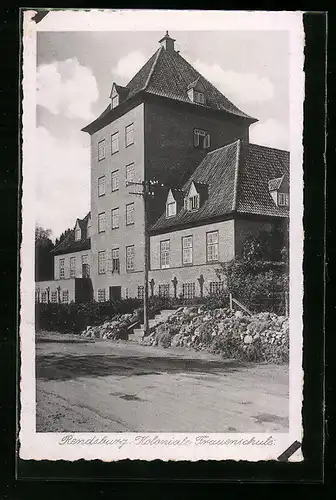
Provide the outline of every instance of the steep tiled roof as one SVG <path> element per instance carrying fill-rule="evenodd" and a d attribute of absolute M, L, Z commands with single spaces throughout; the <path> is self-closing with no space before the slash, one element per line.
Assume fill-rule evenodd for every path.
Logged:
<path fill-rule="evenodd" d="M 161 46 L 150 58 L 129 82 L 126 87 L 128 94 L 123 96 L 123 100 L 127 101 L 142 91 L 148 94 L 152 94 L 163 97 L 167 97 L 182 102 L 191 103 L 187 91 L 197 83 L 203 86 L 206 102 L 203 107 L 226 112 L 253 122 L 258 121 L 246 114 L 237 107 L 228 99 L 213 85 L 207 80 L 175 50 L 168 50 Z M 86 131 L 94 123 L 113 111 L 109 105 L 96 120 L 82 130 Z M 194 107 L 201 105 L 193 103 Z"/>
<path fill-rule="evenodd" d="M 237 212 L 253 214 L 257 215 L 284 216 L 288 216 L 288 207 L 276 206 L 269 192 L 269 180 L 275 179 L 284 176 L 289 180 L 289 152 L 282 150 L 267 147 L 253 144 L 247 145 L 247 153 L 240 164 L 238 178 L 237 203 L 236 208 Z"/>
<path fill-rule="evenodd" d="M 167 219 L 164 213 L 152 226 L 151 230 L 155 231 L 165 228 L 173 227 L 199 221 L 205 220 L 231 212 L 234 198 L 235 175 L 238 165 L 239 140 L 229 145 L 223 147 L 207 154 L 190 178 L 181 189 L 185 192 L 187 192 L 193 180 L 196 186 L 200 183 L 207 185 L 207 198 L 198 210 L 194 212 L 189 212 L 183 207 L 176 216 Z"/>
<path fill-rule="evenodd" d="M 57 247 L 55 247 L 52 251 L 55 255 L 76 252 L 86 250 L 90 250 L 91 246 L 90 238 L 87 237 L 87 226 L 90 215 L 90 211 L 83 219 L 77 219 L 77 220 L 82 231 L 82 238 L 76 242 L 75 237 L 75 229 L 72 229 Z"/>
<path fill-rule="evenodd" d="M 203 189 L 207 185 L 207 196 L 199 210 L 192 212 L 182 208 L 175 217 L 167 218 L 163 213 L 150 229 L 154 232 L 186 225 L 190 223 L 200 223 L 236 213 L 267 216 L 288 217 L 288 207 L 276 206 L 269 192 L 269 180 L 286 177 L 289 182 L 289 152 L 253 144 L 242 144 L 239 140 L 233 143 L 208 153 L 192 175 L 182 188 L 183 192 L 187 192 L 193 180 L 197 188 Z"/>

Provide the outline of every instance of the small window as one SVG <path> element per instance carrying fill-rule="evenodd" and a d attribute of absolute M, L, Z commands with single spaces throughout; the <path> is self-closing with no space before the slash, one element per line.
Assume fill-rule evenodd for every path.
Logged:
<path fill-rule="evenodd" d="M 125 127 L 125 147 L 127 147 L 134 143 L 134 125 L 132 122 L 131 124 Z"/>
<path fill-rule="evenodd" d="M 70 277 L 72 278 L 76 276 L 76 257 L 71 257 L 70 260 Z"/>
<path fill-rule="evenodd" d="M 98 195 L 99 197 L 105 195 L 105 176 L 103 176 L 98 178 Z"/>
<path fill-rule="evenodd" d="M 170 240 L 165 240 L 160 242 L 160 266 L 162 269 L 169 268 L 170 262 Z"/>
<path fill-rule="evenodd" d="M 195 195 L 188 198 L 188 203 L 187 208 L 189 211 L 198 210 L 199 208 L 199 195 Z"/>
<path fill-rule="evenodd" d="M 125 298 L 128 299 L 130 298 L 129 288 L 126 288 L 125 291 Z"/>
<path fill-rule="evenodd" d="M 98 159 L 99 161 L 105 158 L 105 139 L 104 139 L 99 142 L 98 143 Z"/>
<path fill-rule="evenodd" d="M 113 192 L 118 190 L 119 188 L 119 170 L 118 170 L 111 172 L 111 191 Z"/>
<path fill-rule="evenodd" d="M 129 203 L 131 204 L 126 205 L 126 225 L 129 225 L 134 224 L 134 203 Z"/>
<path fill-rule="evenodd" d="M 223 291 L 224 287 L 224 282 L 222 281 L 219 281 L 215 282 L 210 282 L 210 294 L 217 294 Z"/>
<path fill-rule="evenodd" d="M 116 229 L 119 228 L 119 208 L 116 208 L 111 210 L 111 227 L 112 229 Z"/>
<path fill-rule="evenodd" d="M 117 132 L 111 135 L 111 154 L 114 154 L 119 151 L 119 132 Z"/>
<path fill-rule="evenodd" d="M 135 174 L 134 163 L 130 163 L 132 164 L 126 165 L 125 172 L 125 180 L 127 186 L 128 184 L 129 183 L 134 182 L 135 176 Z"/>
<path fill-rule="evenodd" d="M 69 301 L 69 294 L 68 290 L 63 290 L 62 293 L 62 303 L 68 303 Z"/>
<path fill-rule="evenodd" d="M 79 241 L 81 238 L 81 229 L 78 225 L 77 228 L 75 230 L 75 241 Z"/>
<path fill-rule="evenodd" d="M 51 302 L 53 303 L 57 303 L 57 293 L 56 291 L 52 291 L 51 294 Z"/>
<path fill-rule="evenodd" d="M 194 94 L 193 99 L 195 103 L 202 104 L 204 105 L 205 103 L 205 98 L 204 93 L 196 91 L 194 91 Z"/>
<path fill-rule="evenodd" d="M 111 102 L 112 109 L 116 108 L 119 104 L 119 95 L 114 95 L 116 96 L 112 97 Z"/>
<path fill-rule="evenodd" d="M 137 293 L 137 295 L 138 299 L 143 300 L 144 298 L 144 286 L 138 286 Z"/>
<path fill-rule="evenodd" d="M 59 275 L 60 279 L 64 279 L 65 275 L 65 259 L 60 259 L 59 264 Z"/>
<path fill-rule="evenodd" d="M 135 267 L 134 262 L 135 250 L 134 245 L 130 246 L 127 246 L 126 249 L 126 268 L 127 272 L 129 272 L 134 271 Z"/>
<path fill-rule="evenodd" d="M 166 217 L 172 217 L 176 215 L 176 203 L 175 201 L 173 202 L 167 203 L 166 208 Z"/>
<path fill-rule="evenodd" d="M 286 193 L 279 192 L 278 195 L 278 205 L 281 206 L 288 206 L 289 202 L 289 195 Z"/>
<path fill-rule="evenodd" d="M 105 289 L 98 289 L 97 296 L 98 302 L 105 302 L 106 300 L 106 293 Z"/>
<path fill-rule="evenodd" d="M 184 283 L 182 286 L 182 290 L 183 296 L 184 298 L 191 299 L 195 297 L 195 283 Z"/>
<path fill-rule="evenodd" d="M 214 232 L 209 232 L 206 234 L 207 250 L 207 262 L 211 262 L 218 261 L 219 256 L 218 251 L 218 231 L 212 231 Z"/>
<path fill-rule="evenodd" d="M 47 293 L 46 291 L 42 291 L 41 294 L 41 302 L 43 303 L 47 303 Z"/>
<path fill-rule="evenodd" d="M 182 261 L 183 265 L 192 265 L 193 261 L 193 240 L 192 236 L 187 236 L 182 238 Z"/>
<path fill-rule="evenodd" d="M 106 272 L 105 255 L 105 251 L 101 251 L 99 252 L 98 253 L 98 274 L 103 274 Z"/>
<path fill-rule="evenodd" d="M 203 130 L 199 129 L 194 129 L 194 147 L 203 148 L 201 149 L 206 149 L 210 148 L 210 134 L 207 132 Z"/>
<path fill-rule="evenodd" d="M 159 296 L 162 297 L 169 297 L 169 284 L 160 284 L 159 287 Z"/>
<path fill-rule="evenodd" d="M 119 252 L 119 248 L 117 248 L 112 250 L 112 272 L 115 273 L 120 273 L 120 267 Z"/>
<path fill-rule="evenodd" d="M 100 233 L 105 232 L 106 226 L 106 216 L 105 212 L 98 214 L 98 233 Z"/>

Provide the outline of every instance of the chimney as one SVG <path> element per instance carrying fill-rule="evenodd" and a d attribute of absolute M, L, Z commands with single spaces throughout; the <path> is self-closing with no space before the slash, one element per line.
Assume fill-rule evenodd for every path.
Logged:
<path fill-rule="evenodd" d="M 166 34 L 159 42 L 163 48 L 164 47 L 167 51 L 171 52 L 175 51 L 174 46 L 175 39 L 172 39 L 169 35 L 168 31 L 166 31 Z"/>

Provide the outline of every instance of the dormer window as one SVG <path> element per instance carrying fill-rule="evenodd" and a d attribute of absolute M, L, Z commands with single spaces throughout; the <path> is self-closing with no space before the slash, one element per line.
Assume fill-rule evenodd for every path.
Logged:
<path fill-rule="evenodd" d="M 289 204 L 289 197 L 287 193 L 279 192 L 278 195 L 278 206 L 288 206 Z"/>
<path fill-rule="evenodd" d="M 195 194 L 197 195 L 190 196 L 184 199 L 184 208 L 189 211 L 194 211 L 199 209 L 200 205 L 200 199 L 199 194 Z"/>
<path fill-rule="evenodd" d="M 116 95 L 111 98 L 111 105 L 112 109 L 116 108 L 119 104 L 119 95 Z"/>
<path fill-rule="evenodd" d="M 205 93 L 205 89 L 206 91 L 204 84 L 199 77 L 196 81 L 192 82 L 188 87 L 187 91 L 188 97 L 190 101 L 197 104 L 204 105 L 206 104 Z"/>
<path fill-rule="evenodd" d="M 193 95 L 193 99 L 195 103 L 201 104 L 205 104 L 205 98 L 204 93 L 196 91 L 194 91 Z"/>
<path fill-rule="evenodd" d="M 167 203 L 166 208 L 166 216 L 168 217 L 172 217 L 176 215 L 176 203 L 174 200 L 173 202 Z"/>
<path fill-rule="evenodd" d="M 75 230 L 75 241 L 77 241 L 81 240 L 81 228 L 77 225 L 76 229 Z"/>
<path fill-rule="evenodd" d="M 210 148 L 210 135 L 207 131 L 200 129 L 194 129 L 194 147 L 203 148 L 201 149 L 206 149 Z"/>

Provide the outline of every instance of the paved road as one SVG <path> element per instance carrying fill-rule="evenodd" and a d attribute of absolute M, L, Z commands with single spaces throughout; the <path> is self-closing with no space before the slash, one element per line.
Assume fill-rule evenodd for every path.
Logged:
<path fill-rule="evenodd" d="M 288 366 L 245 364 L 223 359 L 218 356 L 180 348 L 166 349 L 138 345 L 130 342 L 120 343 L 105 341 L 79 341 L 72 337 L 50 335 L 39 337 L 36 345 L 37 401 L 37 419 L 36 424 L 38 432 L 116 432 L 120 431 L 141 432 L 286 432 L 288 428 Z"/>

